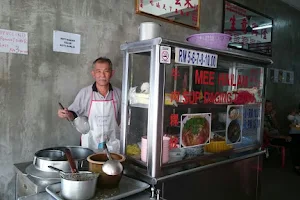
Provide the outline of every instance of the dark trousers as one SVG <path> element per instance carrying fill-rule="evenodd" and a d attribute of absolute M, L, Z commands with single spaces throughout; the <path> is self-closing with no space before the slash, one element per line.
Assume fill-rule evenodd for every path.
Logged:
<path fill-rule="evenodd" d="M 288 142 L 284 139 L 279 139 L 275 138 L 270 141 L 271 144 L 274 145 L 283 146 L 289 149 L 290 151 L 292 162 L 294 166 L 300 166 L 300 135 L 296 134 L 295 135 L 291 135 L 292 139 L 292 141 L 290 142 Z"/>

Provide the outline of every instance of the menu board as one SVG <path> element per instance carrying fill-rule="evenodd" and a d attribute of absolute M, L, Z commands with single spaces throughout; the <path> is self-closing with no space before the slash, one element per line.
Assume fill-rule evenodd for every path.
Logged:
<path fill-rule="evenodd" d="M 243 106 L 241 105 L 233 105 L 235 106 L 229 105 L 231 106 L 227 106 L 227 110 L 226 129 L 226 143 L 228 144 L 232 144 L 239 143 L 242 141 L 243 123 Z"/>
<path fill-rule="evenodd" d="M 260 128 L 261 119 L 261 115 L 260 110 L 261 110 L 261 106 L 257 104 L 253 104 L 255 105 L 244 105 L 243 108 L 243 130 L 244 134 L 253 134 L 253 133 L 257 134 L 257 129 Z"/>
<path fill-rule="evenodd" d="M 211 123 L 211 113 L 198 113 L 196 114 L 183 114 L 181 117 L 180 141 L 180 146 L 183 147 L 189 147 L 202 146 L 210 143 Z"/>

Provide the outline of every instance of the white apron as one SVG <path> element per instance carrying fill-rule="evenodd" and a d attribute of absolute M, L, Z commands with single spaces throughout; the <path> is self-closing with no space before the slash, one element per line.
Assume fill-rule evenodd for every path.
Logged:
<path fill-rule="evenodd" d="M 92 93 L 88 119 L 90 127 L 90 130 L 88 134 L 82 135 L 81 140 L 82 147 L 86 147 L 98 152 L 102 151 L 104 143 L 106 142 L 108 149 L 112 152 L 119 153 L 120 149 L 120 143 L 116 136 L 119 129 L 117 121 L 117 112 L 115 103 L 114 98 L 114 94 L 112 90 L 112 100 L 95 100 L 93 91 Z"/>

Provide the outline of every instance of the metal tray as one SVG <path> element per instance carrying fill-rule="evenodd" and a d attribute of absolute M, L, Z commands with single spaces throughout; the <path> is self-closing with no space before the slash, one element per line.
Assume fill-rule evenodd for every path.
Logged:
<path fill-rule="evenodd" d="M 98 189 L 94 198 L 90 199 L 93 200 L 116 200 L 130 196 L 141 192 L 145 190 L 151 186 L 145 183 L 125 176 L 123 176 L 121 180 L 118 188 L 110 189 Z M 61 195 L 60 190 L 61 192 L 61 183 L 57 183 L 57 184 L 50 185 L 46 187 L 46 191 L 53 197 L 57 200 L 65 200 Z"/>

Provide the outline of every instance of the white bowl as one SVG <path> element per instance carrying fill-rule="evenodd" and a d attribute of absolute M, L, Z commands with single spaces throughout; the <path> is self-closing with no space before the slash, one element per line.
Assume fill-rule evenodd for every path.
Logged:
<path fill-rule="evenodd" d="M 224 123 L 226 123 L 227 113 L 226 112 L 224 113 L 218 113 L 218 118 L 219 122 Z"/>
<path fill-rule="evenodd" d="M 175 148 L 171 150 L 170 149 L 169 156 L 169 162 L 174 162 L 179 161 L 183 159 L 185 155 L 185 149 L 181 148 Z"/>

